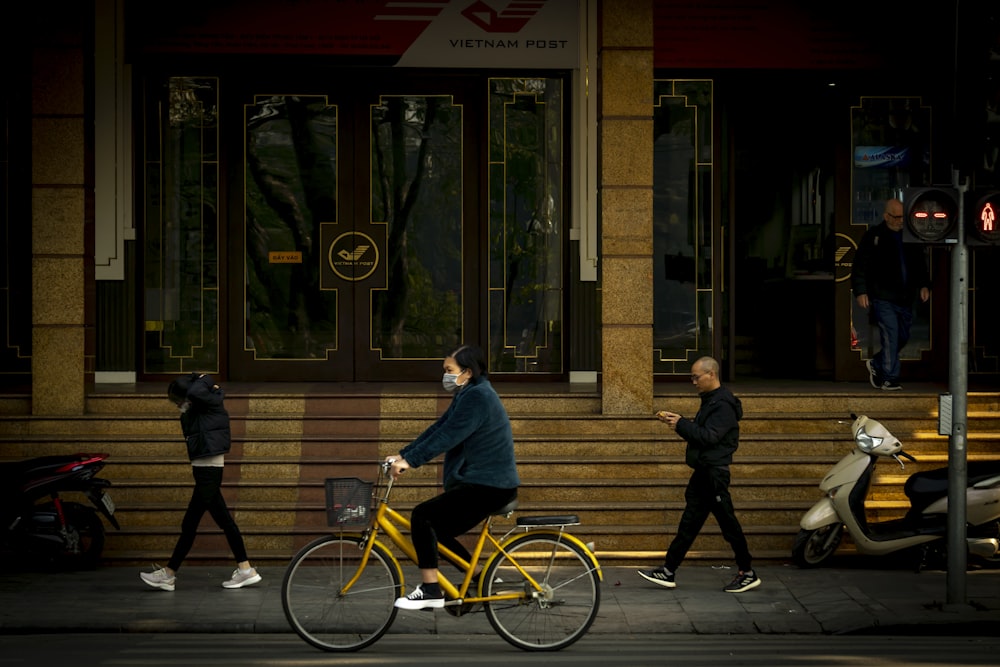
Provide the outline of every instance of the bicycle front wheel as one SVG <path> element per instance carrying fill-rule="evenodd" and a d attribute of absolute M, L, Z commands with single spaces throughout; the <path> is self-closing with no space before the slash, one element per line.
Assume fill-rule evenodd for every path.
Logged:
<path fill-rule="evenodd" d="M 281 592 L 282 604 L 286 618 L 294 631 L 308 643 L 322 650 L 336 652 L 355 651 L 370 645 L 379 639 L 389 628 L 396 616 L 395 599 L 402 595 L 401 574 L 396 563 L 386 548 L 378 542 L 374 543 L 367 561 L 362 564 L 365 543 L 360 537 L 331 535 L 314 540 L 296 554 L 285 572 Z M 348 590 L 343 589 L 357 574 L 357 578 Z"/>
<path fill-rule="evenodd" d="M 513 646 L 530 651 L 552 651 L 569 646 L 586 633 L 598 613 L 600 598 L 600 575 L 584 548 L 561 539 L 558 535 L 528 532 L 513 539 L 504 545 L 504 551 L 493 560 L 481 579 L 484 596 L 517 592 L 523 594 L 518 599 L 486 602 L 484 607 L 488 620 L 498 634 Z M 515 563 L 542 588 L 538 591 L 518 568 Z"/>

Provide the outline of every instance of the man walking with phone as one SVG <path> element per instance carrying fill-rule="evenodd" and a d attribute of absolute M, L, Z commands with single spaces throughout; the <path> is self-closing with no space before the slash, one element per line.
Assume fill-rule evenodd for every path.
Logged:
<path fill-rule="evenodd" d="M 739 444 L 739 423 L 743 415 L 741 401 L 727 388 L 722 386 L 719 377 L 719 364 L 714 358 L 706 356 L 698 359 L 691 367 L 691 379 L 699 393 L 702 402 L 693 420 L 669 411 L 660 411 L 655 415 L 687 442 L 685 456 L 686 462 L 693 470 L 685 491 L 686 504 L 676 535 L 669 546 L 662 566 L 648 570 L 638 570 L 638 574 L 648 581 L 667 588 L 675 588 L 675 574 L 710 513 L 716 518 L 724 538 L 733 549 L 739 571 L 730 584 L 724 587 L 725 592 L 740 593 L 760 586 L 761 580 L 752 569 L 752 557 L 741 526 L 736 516 L 729 490 L 731 459 Z"/>

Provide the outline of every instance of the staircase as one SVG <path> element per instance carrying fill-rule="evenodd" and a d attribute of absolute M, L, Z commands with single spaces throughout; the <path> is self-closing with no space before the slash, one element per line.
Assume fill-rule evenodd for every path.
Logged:
<path fill-rule="evenodd" d="M 234 439 L 226 465 L 223 492 L 243 532 L 251 559 L 259 565 L 283 565 L 302 545 L 327 531 L 324 480 L 329 477 L 375 478 L 376 463 L 414 438 L 444 410 L 451 398 L 425 388 L 350 389 L 353 393 L 282 389 L 246 390 L 231 386 L 226 389 Z M 586 541 L 592 541 L 603 564 L 636 565 L 659 561 L 679 519 L 689 471 L 684 462 L 684 441 L 651 416 L 603 416 L 599 393 L 546 387 L 498 386 L 512 421 L 521 478 L 519 514 L 578 514 L 582 523 L 572 531 Z M 914 470 L 945 465 L 949 438 L 937 434 L 937 389 L 884 394 L 862 385 L 827 385 L 837 390 L 744 388 L 730 385 L 744 405 L 740 447 L 732 471 L 732 495 L 756 561 L 787 562 L 800 517 L 819 498 L 818 483 L 832 464 L 851 449 L 850 413 L 867 414 L 882 421 L 921 462 L 901 470 L 891 462 L 880 464 L 869 519 L 873 521 L 901 516 L 906 503 L 901 484 Z M 121 531 L 108 527 L 105 563 L 123 565 L 165 563 L 176 540 L 192 484 L 176 412 L 158 386 L 145 393 L 102 390 L 87 399 L 87 415 L 75 417 L 33 417 L 26 397 L 0 396 L 0 461 L 87 450 L 112 454 L 102 475 L 110 479 Z M 996 393 L 968 394 L 968 460 L 1000 458 L 1000 407 Z M 393 492 L 394 506 L 405 512 L 439 490 L 440 465 L 436 462 L 407 474 Z M 207 515 L 188 562 L 229 563 L 232 559 L 222 534 Z M 713 519 L 709 519 L 688 559 L 729 561 L 733 558 Z M 657 390 L 654 407 L 693 416 L 699 403 L 688 386 Z"/>

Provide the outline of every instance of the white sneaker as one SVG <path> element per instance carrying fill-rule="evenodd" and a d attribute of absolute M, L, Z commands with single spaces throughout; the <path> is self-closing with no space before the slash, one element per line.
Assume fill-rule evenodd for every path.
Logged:
<path fill-rule="evenodd" d="M 433 609 L 444 608 L 444 599 L 443 594 L 433 597 L 426 594 L 421 585 L 418 585 L 413 592 L 406 596 L 398 598 L 395 602 L 394 606 L 401 609 L 412 610 Z"/>
<path fill-rule="evenodd" d="M 165 568 L 159 568 L 150 573 L 142 572 L 140 575 L 141 580 L 152 587 L 168 591 L 174 591 L 176 577 L 168 573 Z"/>
<path fill-rule="evenodd" d="M 234 570 L 231 578 L 221 583 L 223 587 L 229 589 L 235 589 L 254 584 L 260 582 L 262 578 L 253 567 L 245 572 L 238 569 Z"/>

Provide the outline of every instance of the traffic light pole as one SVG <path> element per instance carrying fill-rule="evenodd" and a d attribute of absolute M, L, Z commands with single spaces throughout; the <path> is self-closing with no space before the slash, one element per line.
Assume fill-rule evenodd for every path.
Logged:
<path fill-rule="evenodd" d="M 952 416 L 948 456 L 947 577 L 947 605 L 964 606 L 967 602 L 966 574 L 967 562 L 967 507 L 966 503 L 967 465 L 968 320 L 967 295 L 968 272 L 968 249 L 965 242 L 964 215 L 964 194 L 968 186 L 959 184 L 959 172 L 953 171 L 954 186 L 959 189 L 959 243 L 952 248 L 950 291 L 951 302 L 950 325 L 949 390 L 951 394 Z"/>

